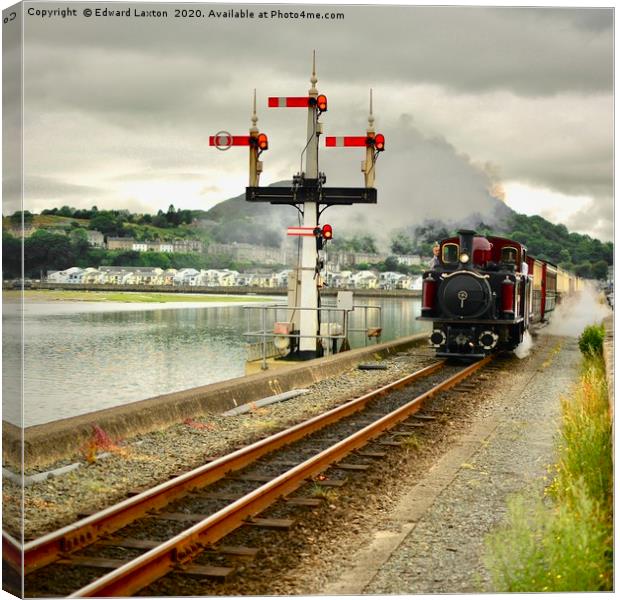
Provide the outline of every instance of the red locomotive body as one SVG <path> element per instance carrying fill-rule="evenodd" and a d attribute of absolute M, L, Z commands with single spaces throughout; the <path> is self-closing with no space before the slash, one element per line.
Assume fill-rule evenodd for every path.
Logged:
<path fill-rule="evenodd" d="M 554 265 L 528 256 L 526 247 L 517 241 L 493 236 L 483 237 L 470 230 L 460 230 L 457 236 L 441 241 L 439 261 L 423 275 L 422 308 L 419 320 L 432 322 L 431 344 L 437 349 L 437 355 L 471 358 L 480 358 L 495 350 L 512 350 L 521 343 L 524 333 L 532 323 L 545 320 L 555 307 L 557 292 L 557 269 Z"/>

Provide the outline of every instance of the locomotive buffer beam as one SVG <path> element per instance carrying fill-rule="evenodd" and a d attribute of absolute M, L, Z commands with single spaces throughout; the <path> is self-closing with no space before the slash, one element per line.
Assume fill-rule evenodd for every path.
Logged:
<path fill-rule="evenodd" d="M 306 185 L 298 187 L 246 187 L 246 201 L 253 202 L 268 202 L 275 205 L 295 205 L 310 202 L 328 206 L 360 204 L 377 204 L 377 190 L 372 188 L 326 187 L 319 187 L 311 185 Z"/>
<path fill-rule="evenodd" d="M 493 326 L 494 325 L 513 325 L 523 321 L 523 317 L 519 317 L 515 319 L 484 319 L 454 318 L 424 317 L 420 316 L 415 319 L 421 321 L 430 321 L 436 323 L 460 325 L 468 325 L 472 324 Z"/>

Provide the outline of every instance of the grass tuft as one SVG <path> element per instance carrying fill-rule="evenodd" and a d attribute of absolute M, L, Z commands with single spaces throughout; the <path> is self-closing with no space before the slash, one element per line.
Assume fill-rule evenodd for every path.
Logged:
<path fill-rule="evenodd" d="M 611 424 L 603 359 L 595 352 L 586 352 L 584 356 L 581 380 L 572 397 L 562 399 L 562 426 L 556 443 L 557 463 L 549 470 L 556 475 L 542 497 L 536 493 L 517 495 L 509 502 L 507 519 L 501 528 L 487 537 L 485 563 L 490 572 L 496 591 L 517 592 L 566 592 L 607 591 L 613 589 L 613 474 Z"/>
<path fill-rule="evenodd" d="M 337 490 L 320 485 L 314 482 L 311 486 L 309 496 L 316 498 L 320 498 L 325 500 L 329 502 L 333 502 L 337 499 L 339 495 Z"/>
<path fill-rule="evenodd" d="M 406 437 L 401 440 L 403 446 L 410 450 L 418 451 L 422 449 L 425 443 L 420 439 L 418 435 L 413 433 Z"/>

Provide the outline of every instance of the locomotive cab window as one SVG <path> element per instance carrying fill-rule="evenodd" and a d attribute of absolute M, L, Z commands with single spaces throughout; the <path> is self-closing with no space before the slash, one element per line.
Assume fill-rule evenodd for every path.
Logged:
<path fill-rule="evenodd" d="M 517 260 L 518 252 L 516 248 L 512 247 L 504 247 L 501 251 L 501 262 L 512 264 L 516 264 Z"/>
<path fill-rule="evenodd" d="M 442 262 L 445 264 L 455 264 L 458 262 L 459 250 L 459 245 L 454 243 L 448 243 L 444 245 L 442 251 Z"/>

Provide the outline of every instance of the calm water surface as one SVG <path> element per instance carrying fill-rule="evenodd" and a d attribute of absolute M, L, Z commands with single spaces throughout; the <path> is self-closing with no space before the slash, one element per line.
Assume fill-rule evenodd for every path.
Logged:
<path fill-rule="evenodd" d="M 247 316 L 241 305 L 169 304 L 164 305 L 70 302 L 26 303 L 24 311 L 24 425 L 29 426 L 140 400 L 161 394 L 182 390 L 244 375 L 246 355 L 243 334 L 247 326 Z M 17 311 L 3 311 L 3 413 L 5 419 L 16 424 L 20 422 L 20 409 L 9 401 L 17 397 L 20 320 Z M 381 342 L 425 330 L 422 323 L 414 321 L 420 310 L 420 299 L 374 299 L 356 299 L 357 304 L 382 305 L 384 333 Z M 352 346 L 364 346 L 364 337 L 359 334 L 352 336 Z M 361 315 L 353 321 L 353 327 L 362 327 Z M 258 329 L 258 323 L 251 323 L 252 327 Z"/>

